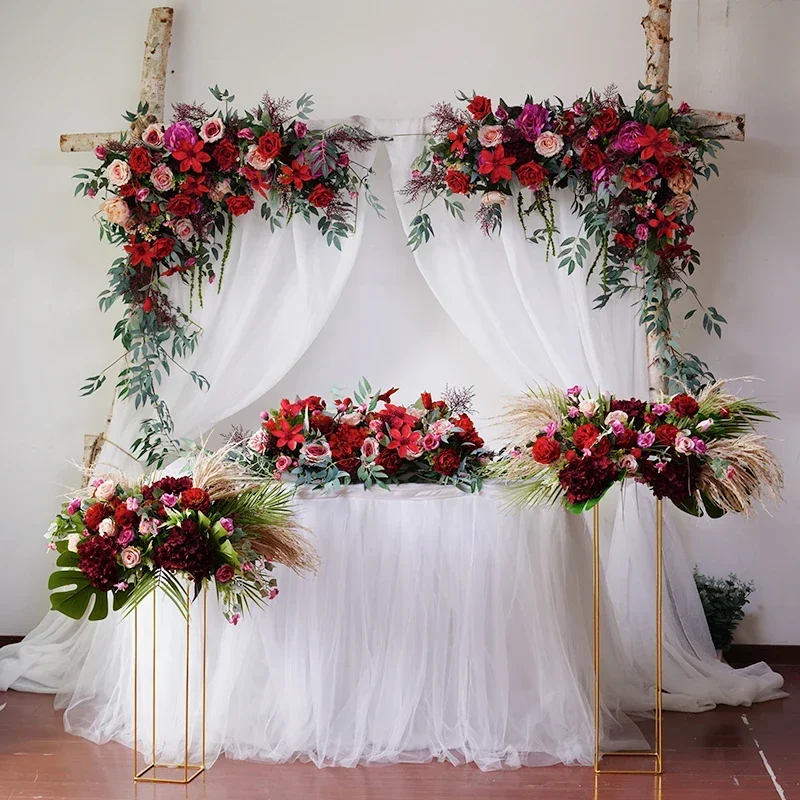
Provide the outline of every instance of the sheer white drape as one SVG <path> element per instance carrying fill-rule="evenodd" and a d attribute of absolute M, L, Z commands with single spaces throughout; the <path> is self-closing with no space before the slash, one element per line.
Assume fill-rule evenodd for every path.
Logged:
<path fill-rule="evenodd" d="M 544 246 L 528 243 L 510 202 L 500 236 L 486 237 L 471 219 L 477 206 L 468 204 L 465 223 L 452 217 L 441 202 L 427 208 L 436 235 L 414 253 L 417 265 L 434 294 L 466 338 L 508 384 L 519 388 L 548 382 L 563 387 L 578 384 L 624 396 L 647 397 L 647 381 L 643 334 L 630 300 L 615 299 L 600 313 L 591 307 L 600 289 L 580 276 L 558 269 L 554 258 L 547 264 Z M 717 661 L 689 565 L 677 532 L 668 523 L 665 527 L 664 707 L 694 712 L 711 708 L 715 703 L 748 704 L 781 696 L 782 678 L 763 663 L 739 671 Z M 617 622 L 631 661 L 650 677 L 654 668 L 654 549 L 653 536 L 654 502 L 648 492 L 630 486 L 623 494 L 614 519 L 605 519 L 604 568 Z M 420 147 L 420 138 L 400 135 L 387 143 L 395 190 L 403 187 Z M 570 195 L 563 193 L 554 196 L 557 229 L 561 238 L 577 235 L 579 222 L 570 209 Z M 381 133 L 423 133 L 425 120 L 385 122 Z M 407 229 L 417 209 L 397 194 L 399 212 Z"/>

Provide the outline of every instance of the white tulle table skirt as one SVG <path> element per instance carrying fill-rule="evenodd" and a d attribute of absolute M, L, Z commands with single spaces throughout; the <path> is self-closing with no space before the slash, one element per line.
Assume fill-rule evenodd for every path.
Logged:
<path fill-rule="evenodd" d="M 454 763 L 474 762 L 484 769 L 557 763 L 591 764 L 594 744 L 592 630 L 593 610 L 591 541 L 582 518 L 557 510 L 504 508 L 502 489 L 491 486 L 472 496 L 450 487 L 406 485 L 385 491 L 349 487 L 332 494 L 300 490 L 297 505 L 322 559 L 318 575 L 302 578 L 279 567 L 280 597 L 234 626 L 226 623 L 210 593 L 208 605 L 207 755 L 280 762 L 307 759 L 320 766 L 448 760 Z M 100 743 L 114 740 L 133 746 L 132 681 L 132 620 L 113 615 L 100 623 L 73 622 L 52 613 L 23 643 L 0 654 L 0 686 L 32 691 L 57 691 L 68 731 Z M 665 706 L 697 711 L 719 702 L 747 703 L 779 696 L 781 679 L 764 665 L 739 672 L 694 654 L 685 646 L 666 642 Z M 647 713 L 653 704 L 649 663 L 623 654 L 616 620 L 624 618 L 603 591 L 603 738 L 608 748 L 646 745 L 624 712 Z M 183 758 L 185 624 L 168 601 L 159 595 L 155 602 L 158 622 L 156 747 L 159 760 L 172 762 Z M 139 613 L 139 750 L 151 753 L 150 668 L 153 605 L 144 604 Z M 196 760 L 200 749 L 200 625 L 192 625 L 190 750 Z"/>

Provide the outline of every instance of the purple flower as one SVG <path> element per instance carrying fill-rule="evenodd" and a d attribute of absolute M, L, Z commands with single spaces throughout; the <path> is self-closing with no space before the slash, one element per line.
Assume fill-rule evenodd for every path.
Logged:
<path fill-rule="evenodd" d="M 522 135 L 524 139 L 529 142 L 533 142 L 543 130 L 549 119 L 549 114 L 546 108 L 540 104 L 525 103 L 521 113 L 515 121 L 515 125 Z"/>
<path fill-rule="evenodd" d="M 644 133 L 644 127 L 641 123 L 634 121 L 628 121 L 621 126 L 618 132 L 615 144 L 620 151 L 629 155 L 636 153 L 641 149 L 636 139 Z"/>
<path fill-rule="evenodd" d="M 179 499 L 175 494 L 165 493 L 161 498 L 161 502 L 165 507 L 172 508 L 177 504 Z"/>
<path fill-rule="evenodd" d="M 580 412 L 578 408 L 573 406 L 568 411 L 568 416 L 570 419 L 574 419 L 580 415 Z"/>
<path fill-rule="evenodd" d="M 607 165 L 604 164 L 597 168 L 592 173 L 592 178 L 595 189 L 600 183 L 607 183 L 610 181 L 610 177 Z"/>
<path fill-rule="evenodd" d="M 695 452 L 701 455 L 706 453 L 708 449 L 707 445 L 705 441 L 698 437 L 693 437 L 692 441 L 693 441 L 695 446 L 694 449 Z"/>
<path fill-rule="evenodd" d="M 127 509 L 134 512 L 139 510 L 139 502 L 137 498 L 133 497 L 128 497 L 125 504 Z"/>
<path fill-rule="evenodd" d="M 221 526 L 229 533 L 232 533 L 234 530 L 234 526 L 233 521 L 229 518 L 221 518 L 219 521 Z"/>
<path fill-rule="evenodd" d="M 553 437 L 558 429 L 558 425 L 556 421 L 551 421 L 543 428 L 545 435 L 549 438 L 553 438 Z"/>
<path fill-rule="evenodd" d="M 499 105 L 498 105 L 494 112 L 494 116 L 496 120 L 501 121 L 501 122 L 507 120 L 509 115 L 506 109 Z"/>
<path fill-rule="evenodd" d="M 578 397 L 581 393 L 583 389 L 580 385 L 576 385 L 571 387 L 566 390 L 566 396 L 569 398 L 574 398 Z"/>
<path fill-rule="evenodd" d="M 308 128 L 306 123 L 298 120 L 294 124 L 294 133 L 298 138 L 302 138 L 306 136 Z"/>
<path fill-rule="evenodd" d="M 637 445 L 642 448 L 649 448 L 654 444 L 655 440 L 655 434 L 652 432 L 641 432 L 637 437 Z"/>
<path fill-rule="evenodd" d="M 620 436 L 626 428 L 623 423 L 616 419 L 615 419 L 610 422 L 610 427 L 615 436 Z"/>
<path fill-rule="evenodd" d="M 641 222 L 636 228 L 635 233 L 637 238 L 642 241 L 646 241 L 649 236 L 650 229 L 649 226 Z"/>
<path fill-rule="evenodd" d="M 120 547 L 125 548 L 133 541 L 134 537 L 134 530 L 130 527 L 125 527 L 122 531 L 117 537 L 117 541 Z"/>
<path fill-rule="evenodd" d="M 669 404 L 659 403 L 655 403 L 652 407 L 652 412 L 657 416 L 663 416 L 670 412 L 671 408 Z"/>
<path fill-rule="evenodd" d="M 167 149 L 171 152 L 181 149 L 185 144 L 194 145 L 198 140 L 197 133 L 191 124 L 185 121 L 179 121 L 171 124 L 164 132 L 164 143 Z"/>
<path fill-rule="evenodd" d="M 81 505 L 81 498 L 74 498 L 69 504 L 67 511 L 67 515 L 72 515 L 80 509 Z"/>

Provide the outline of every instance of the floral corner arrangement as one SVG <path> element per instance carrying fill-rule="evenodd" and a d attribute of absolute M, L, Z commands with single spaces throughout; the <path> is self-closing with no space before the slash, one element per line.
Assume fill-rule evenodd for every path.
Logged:
<path fill-rule="evenodd" d="M 536 103 L 529 95 L 522 104 L 494 103 L 486 96 L 457 94 L 465 108 L 439 102 L 431 112 L 432 130 L 403 193 L 420 207 L 410 226 L 409 245 L 416 249 L 434 234 L 427 208 L 441 198 L 452 215 L 464 219 L 464 197 L 480 197 L 476 219 L 487 235 L 500 230 L 506 205 L 512 205 L 529 241 L 546 243 L 547 255 L 555 256 L 560 268 L 588 267 L 588 277 L 599 265 L 602 271 L 602 293 L 596 301 L 600 308 L 615 294 L 624 294 L 634 287 L 644 290 L 639 320 L 659 332 L 669 331 L 669 303 L 687 293 L 697 296 L 686 281 L 699 262 L 699 255 L 690 243 L 696 206 L 691 194 L 698 180 L 719 172 L 712 160 L 722 145 L 693 128 L 692 109 L 683 103 L 677 109 L 640 98 L 634 106 L 627 106 L 613 86 L 602 95 L 591 91 L 568 106 L 559 100 Z M 665 374 L 696 390 L 708 374 L 707 366 L 695 356 L 679 353 L 671 336 L 662 336 L 658 352 Z M 581 226 L 578 234 L 555 245 L 556 228 L 551 193 L 554 188 L 572 190 Z M 712 307 L 704 309 L 704 330 L 719 335 L 725 319 Z M 536 212 L 543 226 L 529 232 L 527 221 Z M 677 284 L 669 291 L 663 291 L 664 282 Z"/>
<path fill-rule="evenodd" d="M 289 479 L 318 488 L 328 488 L 360 482 L 366 489 L 375 486 L 386 488 L 391 484 L 415 482 L 449 484 L 471 491 L 481 489 L 483 469 L 492 457 L 468 414 L 473 396 L 471 389 L 446 390 L 445 399 L 434 401 L 426 391 L 411 405 L 400 405 L 390 402 L 397 389 L 375 390 L 363 378 L 353 397 L 336 398 L 330 406 L 318 395 L 292 401 L 283 398 L 279 408 L 262 414 L 262 427 L 251 435 L 238 432 L 234 437 L 237 445 L 236 456 L 249 470 L 257 474 Z"/>
<path fill-rule="evenodd" d="M 90 620 L 101 620 L 108 615 L 108 592 L 112 593 L 112 609 L 130 611 L 158 587 L 185 613 L 187 608 L 184 579 L 193 584 L 195 598 L 204 585 L 213 582 L 225 617 L 234 624 L 251 605 L 261 605 L 278 596 L 277 581 L 271 573 L 276 561 L 299 571 L 313 569 L 317 557 L 292 516 L 291 491 L 275 482 L 259 480 L 230 461 L 227 447 L 216 453 L 198 453 L 191 476 L 144 478 L 136 484 L 113 478 L 97 478 L 65 505 L 48 530 L 49 548 L 58 551 L 57 568 L 49 578 L 52 609 L 79 620 L 93 601 Z"/>
<path fill-rule="evenodd" d="M 655 403 L 609 396 L 589 397 L 579 385 L 562 392 L 554 388 L 527 392 L 503 416 L 516 445 L 508 449 L 493 467 L 493 475 L 520 483 L 510 488 L 517 502 L 533 505 L 561 503 L 576 514 L 594 507 L 615 483 L 630 479 L 647 485 L 657 498 L 667 498 L 685 513 L 718 517 L 727 512 L 748 513 L 754 500 L 779 499 L 784 473 L 764 437 L 754 432 L 756 422 L 776 415 L 747 399 L 726 392 L 724 381 L 707 386 L 697 397 L 682 393 Z"/>
<path fill-rule="evenodd" d="M 160 463 L 171 444 L 172 426 L 168 410 L 156 391 L 161 379 L 182 358 L 194 350 L 201 329 L 189 317 L 194 296 L 202 306 L 204 285 L 215 283 L 220 292 L 235 219 L 252 211 L 260 198 L 260 216 L 275 230 L 298 216 L 315 225 L 328 244 L 341 250 L 341 240 L 354 232 L 359 190 L 364 188 L 367 201 L 380 213 L 382 208 L 367 186 L 370 170 L 360 166 L 351 154 L 370 149 L 376 138 L 362 128 L 342 124 L 315 131 L 306 123 L 314 105 L 311 95 L 303 95 L 292 108 L 289 101 L 266 94 L 255 109 L 242 113 L 231 108 L 234 96 L 215 86 L 210 92 L 222 106 L 210 112 L 203 105 L 177 104 L 172 122 L 164 127 L 147 114 L 146 104 L 125 115 L 133 131 L 121 141 L 112 140 L 94 150 L 99 163 L 77 174 L 76 194 L 103 198 L 99 213 L 100 236 L 125 251 L 114 262 L 109 273 L 110 287 L 100 295 L 100 308 L 106 311 L 119 299 L 126 309 L 115 330 L 129 362 L 120 374 L 119 395 L 153 407 L 157 417 L 146 424 L 133 452 L 148 456 L 148 464 Z M 182 280 L 190 286 L 189 310 L 177 307 L 167 292 L 170 280 Z M 87 395 L 101 387 L 111 366 L 87 380 L 82 392 Z M 191 374 L 201 389 L 209 384 L 202 375 Z"/>

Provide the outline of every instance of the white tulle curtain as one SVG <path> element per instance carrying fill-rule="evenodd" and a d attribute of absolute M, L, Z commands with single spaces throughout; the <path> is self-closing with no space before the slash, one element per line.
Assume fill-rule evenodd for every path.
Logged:
<path fill-rule="evenodd" d="M 648 389 L 643 334 L 630 298 L 612 300 L 601 312 L 592 307 L 600 289 L 596 279 L 587 284 L 583 274 L 568 275 L 555 258 L 546 259 L 546 247 L 527 242 L 511 201 L 505 211 L 505 223 L 499 236 L 486 237 L 472 218 L 478 205 L 468 202 L 464 222 L 454 218 L 440 202 L 427 207 L 436 236 L 415 251 L 416 263 L 433 293 L 465 337 L 506 383 L 519 389 L 546 382 L 563 387 L 578 384 L 624 397 L 646 397 Z M 763 664 L 737 671 L 717 661 L 694 580 L 679 536 L 668 523 L 665 532 L 664 679 L 665 707 L 690 711 L 706 710 L 716 703 L 747 703 L 776 697 L 783 680 Z M 604 570 L 617 622 L 630 662 L 651 677 L 654 671 L 654 501 L 648 491 L 629 486 L 616 506 L 616 515 L 604 519 Z M 421 136 L 404 135 L 387 142 L 395 190 L 404 186 L 421 146 Z M 579 220 L 571 210 L 571 194 L 565 192 L 554 195 L 557 241 L 578 234 Z M 379 133 L 423 134 L 425 120 L 405 120 L 384 124 Z M 398 210 L 407 230 L 418 208 L 397 194 Z M 531 230 L 540 225 L 534 217 L 529 223 Z"/>

